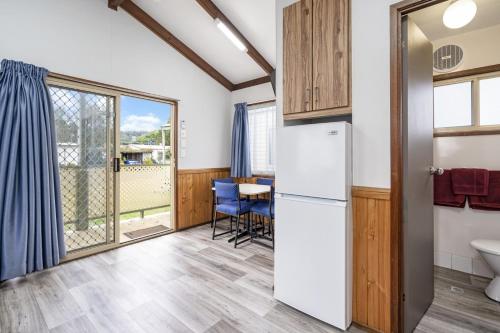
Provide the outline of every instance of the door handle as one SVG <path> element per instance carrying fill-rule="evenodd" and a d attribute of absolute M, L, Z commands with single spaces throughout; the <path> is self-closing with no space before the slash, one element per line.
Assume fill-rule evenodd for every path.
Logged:
<path fill-rule="evenodd" d="M 114 158 L 113 161 L 113 170 L 116 174 L 116 172 L 120 172 L 120 158 Z"/>
<path fill-rule="evenodd" d="M 315 87 L 315 103 L 318 103 L 319 97 L 319 87 Z"/>
<path fill-rule="evenodd" d="M 444 169 L 442 168 L 437 168 L 433 166 L 429 167 L 429 174 L 432 175 L 442 175 L 444 173 Z"/>

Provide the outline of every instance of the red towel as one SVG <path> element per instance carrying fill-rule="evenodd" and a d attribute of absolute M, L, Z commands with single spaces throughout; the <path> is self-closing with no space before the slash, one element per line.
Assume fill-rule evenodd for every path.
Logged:
<path fill-rule="evenodd" d="M 460 169 L 451 169 L 451 178 L 453 189 L 454 194 L 459 194 L 479 196 L 484 196 L 488 195 L 489 177 L 489 171 L 484 169 L 467 169 L 464 168 Z"/>
<path fill-rule="evenodd" d="M 462 208 L 465 207 L 466 197 L 465 195 L 457 195 L 453 193 L 451 179 L 451 170 L 445 170 L 442 176 L 436 175 L 434 177 L 434 204 L 436 205 L 454 207 L 458 207 Z"/>
<path fill-rule="evenodd" d="M 489 171 L 489 192 L 487 196 L 469 196 L 469 206 L 474 209 L 487 210 L 500 210 L 500 171 Z"/>

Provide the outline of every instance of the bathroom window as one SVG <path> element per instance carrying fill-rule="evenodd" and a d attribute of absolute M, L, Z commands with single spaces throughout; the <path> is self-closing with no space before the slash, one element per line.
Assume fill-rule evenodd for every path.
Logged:
<path fill-rule="evenodd" d="M 473 135 L 496 133 L 500 132 L 500 73 L 481 75 L 455 80 L 439 82 L 434 86 L 434 131 L 436 136 Z"/>
<path fill-rule="evenodd" d="M 480 114 L 480 126 L 492 126 L 500 124 L 500 77 L 496 77 L 494 78 L 484 79 L 479 81 L 480 89 L 479 88 Z"/>
<path fill-rule="evenodd" d="M 457 83 L 434 87 L 434 128 L 444 128 L 468 126 L 472 126 L 472 81 Z"/>

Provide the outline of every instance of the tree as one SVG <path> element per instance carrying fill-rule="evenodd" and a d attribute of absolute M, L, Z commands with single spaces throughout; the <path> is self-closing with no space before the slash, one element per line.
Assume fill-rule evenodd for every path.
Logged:
<path fill-rule="evenodd" d="M 162 143 L 162 139 L 161 130 L 156 130 L 149 133 L 140 136 L 136 139 L 137 143 L 143 144 L 154 145 L 161 145 Z M 165 146 L 170 146 L 170 129 L 165 130 Z"/>

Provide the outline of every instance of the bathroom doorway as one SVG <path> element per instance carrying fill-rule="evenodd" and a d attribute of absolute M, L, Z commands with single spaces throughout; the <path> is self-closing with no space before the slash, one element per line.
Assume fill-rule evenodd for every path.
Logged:
<path fill-rule="evenodd" d="M 391 7 L 391 109 L 392 227 L 395 231 L 392 236 L 393 275 L 398 282 L 391 291 L 393 303 L 400 305 L 393 309 L 394 327 L 403 332 L 437 332 L 467 330 L 476 332 L 500 330 L 500 305 L 483 294 L 494 273 L 471 243 L 477 236 L 500 240 L 500 212 L 483 210 L 470 204 L 469 195 L 464 206 L 436 206 L 434 198 L 434 181 L 443 172 L 457 168 L 478 168 L 496 171 L 500 169 L 500 158 L 493 157 L 488 151 L 500 143 L 500 102 L 497 96 L 500 89 L 500 49 L 485 43 L 490 35 L 495 39 L 500 32 L 500 4 L 492 1 L 467 0 L 477 6 L 477 13 L 468 26 L 455 29 L 445 27 L 444 13 L 455 2 L 438 0 L 400 2 Z"/>

